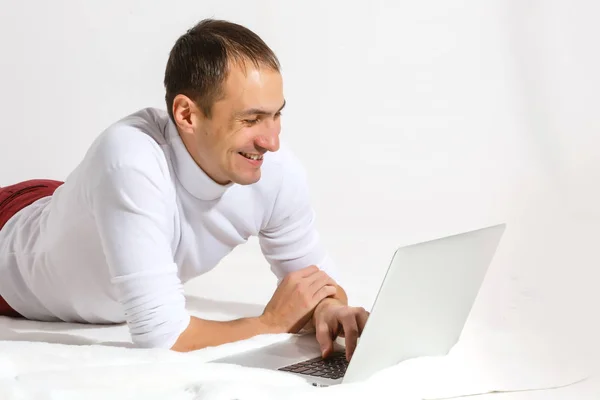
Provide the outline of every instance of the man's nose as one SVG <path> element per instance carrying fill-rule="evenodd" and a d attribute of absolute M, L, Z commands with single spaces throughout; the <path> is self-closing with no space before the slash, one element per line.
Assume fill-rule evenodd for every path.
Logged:
<path fill-rule="evenodd" d="M 276 123 L 271 123 L 266 126 L 264 131 L 257 139 L 255 143 L 263 149 L 267 151 L 275 152 L 279 150 L 280 143 L 279 139 L 280 129 L 280 124 Z"/>

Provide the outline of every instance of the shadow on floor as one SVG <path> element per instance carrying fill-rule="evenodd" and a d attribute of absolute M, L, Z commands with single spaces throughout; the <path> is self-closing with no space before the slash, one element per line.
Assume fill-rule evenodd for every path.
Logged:
<path fill-rule="evenodd" d="M 36 342 L 58 344 L 73 345 L 77 346 L 86 345 L 100 345 L 116 347 L 121 347 L 134 348 L 133 344 L 129 342 L 124 342 L 112 341 L 103 342 L 87 337 L 74 334 L 46 332 L 42 331 L 36 332 L 19 332 L 8 328 L 0 327 L 0 341 Z"/>

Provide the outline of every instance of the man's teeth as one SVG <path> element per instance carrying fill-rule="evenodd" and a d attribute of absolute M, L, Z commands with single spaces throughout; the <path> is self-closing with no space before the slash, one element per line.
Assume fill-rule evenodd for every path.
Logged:
<path fill-rule="evenodd" d="M 249 159 L 254 160 L 260 160 L 264 157 L 262 155 L 258 154 L 252 154 L 241 152 L 240 153 L 240 154 Z"/>

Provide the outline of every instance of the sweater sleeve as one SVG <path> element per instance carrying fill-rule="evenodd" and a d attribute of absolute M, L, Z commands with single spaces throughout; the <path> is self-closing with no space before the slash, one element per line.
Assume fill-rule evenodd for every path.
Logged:
<path fill-rule="evenodd" d="M 171 245 L 174 233 L 175 202 L 172 187 L 160 162 L 146 162 L 142 167 L 135 161 L 114 166 L 98 175 L 98 180 L 90 194 L 91 207 L 106 259 L 114 291 L 122 306 L 133 343 L 139 347 L 170 348 L 189 324 L 189 315 L 186 310 L 183 286 L 178 276 L 178 269 L 174 261 Z"/>
<path fill-rule="evenodd" d="M 340 285 L 342 277 L 336 265 L 325 248 L 316 227 L 315 212 L 310 202 L 310 196 L 306 174 L 300 163 L 292 154 L 288 152 L 286 162 L 282 169 L 283 176 L 270 218 L 268 222 L 259 233 L 259 242 L 263 254 L 269 263 L 273 272 L 280 281 L 290 272 L 312 265 L 316 265 L 325 272 Z"/>

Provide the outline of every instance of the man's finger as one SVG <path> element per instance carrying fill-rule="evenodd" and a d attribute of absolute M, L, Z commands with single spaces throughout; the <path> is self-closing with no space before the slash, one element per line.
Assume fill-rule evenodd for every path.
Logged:
<path fill-rule="evenodd" d="M 358 308 L 356 312 L 356 317 L 359 337 L 361 336 L 363 332 L 370 314 L 368 311 L 364 310 L 364 308 Z M 339 336 L 344 338 L 344 334 L 342 331 Z"/>
<path fill-rule="evenodd" d="M 363 334 L 362 333 L 367 322 L 368 318 L 370 314 L 365 310 L 363 308 L 359 308 L 356 315 L 357 324 L 358 326 L 359 336 Z"/>
<path fill-rule="evenodd" d="M 320 270 L 317 266 L 313 265 L 306 267 L 296 271 L 291 274 L 293 274 L 300 278 L 305 278 L 310 276 L 320 271 Z"/>
<path fill-rule="evenodd" d="M 327 275 L 323 272 L 322 271 L 318 271 L 313 274 L 305 278 L 305 284 L 307 285 L 307 289 L 310 291 L 315 292 L 321 287 L 325 285 Z"/>
<path fill-rule="evenodd" d="M 322 357 L 325 358 L 330 354 L 333 349 L 333 342 L 331 330 L 326 322 L 322 321 L 317 323 L 316 328 L 316 338 L 320 346 L 321 350 Z"/>
<path fill-rule="evenodd" d="M 356 347 L 359 334 L 357 319 L 355 313 L 348 313 L 348 315 L 344 317 L 342 322 L 344 331 L 346 350 L 346 357 L 349 362 L 354 352 Z"/>
<path fill-rule="evenodd" d="M 320 302 L 324 299 L 328 297 L 332 296 L 336 294 L 337 290 L 334 286 L 328 285 L 326 285 L 322 287 L 313 295 L 313 301 L 318 304 Z"/>
<path fill-rule="evenodd" d="M 314 291 L 318 290 L 318 288 L 328 284 L 334 286 L 335 286 L 335 281 L 324 272 L 323 271 L 319 271 L 308 277 L 307 281 L 310 282 L 308 286 Z"/>

